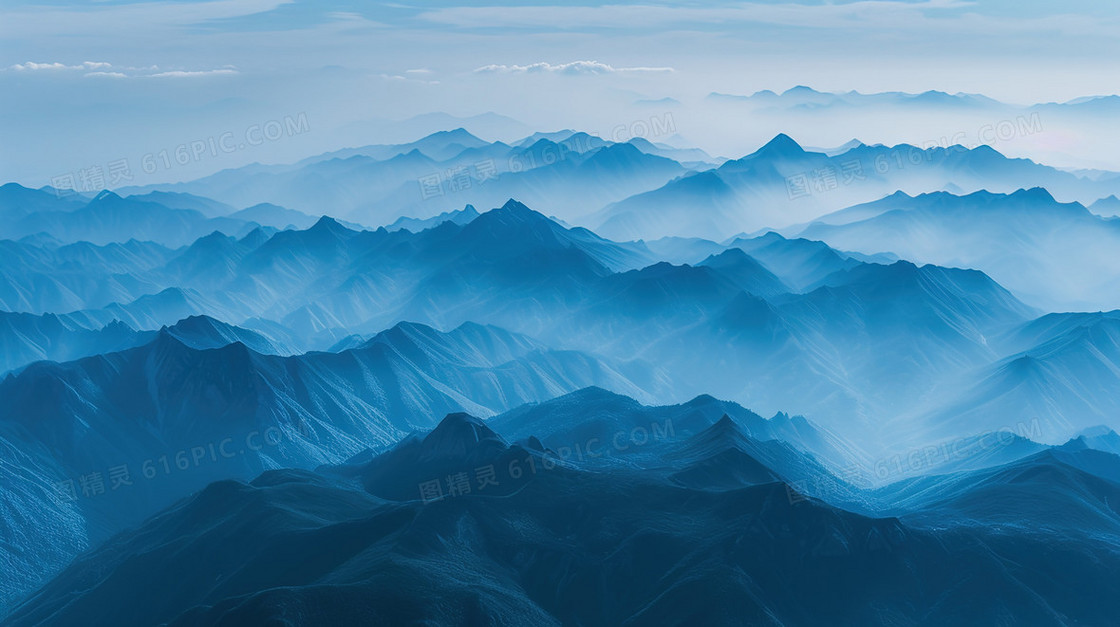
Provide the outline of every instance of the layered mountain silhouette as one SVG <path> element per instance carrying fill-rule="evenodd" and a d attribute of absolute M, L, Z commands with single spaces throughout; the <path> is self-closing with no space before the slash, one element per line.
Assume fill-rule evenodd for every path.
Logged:
<path fill-rule="evenodd" d="M 1084 177 L 1022 159 L 1008 159 L 986 144 L 972 148 L 946 144 L 933 147 L 867 145 L 855 140 L 836 150 L 807 150 L 782 133 L 760 149 L 739 159 L 717 160 L 700 153 L 675 150 L 640 137 L 621 144 L 578 132 L 539 133 L 513 143 L 487 142 L 461 129 L 437 133 L 408 144 L 377 145 L 328 153 L 288 166 L 253 165 L 226 171 L 192 182 L 123 190 L 153 199 L 151 191 L 212 198 L 227 206 L 256 208 L 265 203 L 317 216 L 328 206 L 332 216 L 365 225 L 388 225 L 401 217 L 417 221 L 462 209 L 463 205 L 496 206 L 511 197 L 568 222 L 587 226 L 614 240 L 653 239 L 668 236 L 699 236 L 719 241 L 737 233 L 804 223 L 851 205 L 877 200 L 899 190 L 914 194 L 939 190 L 1008 192 L 1041 184 L 1062 199 L 1090 203 L 1120 192 L 1114 179 Z M 277 227 L 305 225 L 300 215 L 247 209 L 227 216 Z M 921 105 L 978 102 L 973 95 L 928 94 L 883 96 Z M 809 96 L 837 99 L 808 89 L 784 93 L 780 98 Z M 580 189 L 579 203 L 568 200 L 571 189 Z"/>
<path fill-rule="evenodd" d="M 343 149 L 287 165 L 249 165 L 190 182 L 85 194 L 11 184 L 0 187 L 0 613 L 6 624 L 1013 624 L 1110 624 L 1120 542 L 1120 326 L 1115 205 L 1119 175 L 1011 159 L 989 147 L 874 145 L 854 139 L 834 148 L 805 148 L 783 133 L 742 158 L 724 159 L 640 137 L 623 143 L 568 129 L 491 143 L 460 127 L 414 141 Z M 708 97 L 703 105 L 767 116 L 900 110 L 1100 116 L 1115 102 L 1096 98 L 1020 111 L 971 94 L 830 94 L 798 86 L 784 93 Z"/>
<path fill-rule="evenodd" d="M 589 219 L 589 226 L 612 239 L 654 239 L 664 236 L 692 236 L 721 240 L 736 233 L 792 226 L 859 203 L 877 200 L 900 190 L 913 194 L 949 188 L 969 192 L 981 190 L 1003 193 L 1043 185 L 1055 195 L 1070 200 L 1090 202 L 1110 193 L 1115 181 L 1094 181 L 1023 159 L 1009 159 L 985 144 L 969 150 L 961 146 L 922 148 L 908 145 L 870 146 L 861 144 L 836 155 L 806 151 L 791 138 L 782 133 L 754 153 L 703 172 L 683 176 L 659 188 L 610 205 Z"/>
<path fill-rule="evenodd" d="M 469 202 L 479 206 L 493 206 L 513 196 L 544 211 L 569 218 L 589 212 L 581 207 L 598 207 L 659 186 L 688 170 L 651 142 L 613 143 L 582 133 L 570 132 L 530 138 L 512 145 L 486 142 L 461 129 L 437 133 L 410 144 L 371 146 L 328 153 L 291 166 L 251 166 L 223 172 L 188 183 L 154 186 L 155 190 L 197 194 L 237 206 L 271 203 L 314 215 L 329 205 L 332 215 L 370 225 L 389 224 L 399 217 L 424 218 L 446 211 L 457 210 Z M 583 197 L 578 207 L 564 200 L 569 189 L 583 189 Z"/>
<path fill-rule="evenodd" d="M 693 239 L 657 246 L 611 242 L 581 228 L 568 228 L 512 200 L 463 224 L 448 219 L 429 229 L 356 231 L 326 217 L 304 231 L 253 231 L 240 239 L 215 232 L 178 251 L 139 242 L 101 247 L 42 247 L 20 242 L 13 249 L 46 276 L 55 265 L 74 269 L 52 275 L 73 305 L 55 331 L 18 330 L 20 348 L 7 367 L 15 368 L 40 358 L 63 360 L 127 345 L 102 346 L 66 353 L 66 337 L 100 333 L 117 321 L 138 332 L 153 332 L 196 314 L 227 320 L 262 337 L 271 347 L 245 342 L 262 353 L 286 354 L 357 346 L 339 342 L 354 335 L 367 338 L 404 320 L 449 329 L 473 320 L 533 336 L 548 347 L 603 354 L 637 387 L 614 390 L 661 401 L 714 393 L 769 413 L 787 411 L 809 415 L 827 425 L 872 434 L 897 416 L 923 415 L 908 437 L 942 421 L 928 413 L 932 393 L 940 404 L 954 401 L 978 380 L 973 373 L 1030 348 L 1001 342 L 1002 336 L 1039 315 L 981 273 L 838 251 L 819 241 L 785 238 L 776 233 L 736 238 L 722 245 Z M 1028 403 L 1049 407 L 1061 430 L 1101 423 L 1101 411 L 1088 414 L 1076 394 L 1055 395 L 1047 387 L 1029 386 Z M 101 279 L 116 280 L 117 290 L 147 292 L 136 299 L 105 305 Z M 1001 427 L 1007 414 L 989 414 L 983 426 Z M 694 264 L 657 261 L 662 254 Z"/>
<path fill-rule="evenodd" d="M 1119 274 L 1106 251 L 1114 249 L 1120 241 L 1120 223 L 1095 215 L 1079 203 L 1059 203 L 1047 189 L 1034 187 L 1004 194 L 982 191 L 962 196 L 941 192 L 909 196 L 900 192 L 873 203 L 848 209 L 804 228 L 799 234 L 847 250 L 867 252 L 889 252 L 919 262 L 981 269 L 1031 303 L 1053 310 L 1115 308 Z"/>
<path fill-rule="evenodd" d="M 542 453 L 513 445 L 474 416 L 451 413 L 428 435 L 413 437 L 369 461 L 321 471 L 270 470 L 251 482 L 220 481 L 145 523 L 138 533 L 122 534 L 77 561 L 9 617 L 11 624 L 80 620 L 121 624 L 251 622 L 298 619 L 312 622 L 413 621 L 560 624 L 608 624 L 696 620 L 714 624 L 814 622 L 831 619 L 871 625 L 892 621 L 1108 622 L 1108 610 L 1094 600 L 1113 591 L 1114 552 L 1097 553 L 1084 534 L 1066 538 L 1059 549 L 1052 548 L 1062 529 L 990 528 L 975 521 L 1019 512 L 1025 502 L 1014 497 L 1062 485 L 1077 486 L 1066 498 L 1113 496 L 1119 484 L 1076 466 L 1115 464 L 1120 458 L 1095 451 L 1050 452 L 986 472 L 989 480 L 907 503 L 919 512 L 943 502 L 936 531 L 920 513 L 884 518 L 862 516 L 801 495 L 743 450 L 751 441 L 727 417 L 680 446 L 685 469 L 667 479 L 641 471 L 589 472 L 570 465 L 544 466 Z M 1116 513 L 1093 512 L 1097 529 L 1113 528 Z M 714 477 L 743 484 L 712 489 Z M 797 590 L 811 580 L 818 587 L 808 597 Z M 694 479 L 705 488 L 680 487 Z"/>
<path fill-rule="evenodd" d="M 59 482 L 74 481 L 77 520 L 72 527 L 34 535 L 24 526 L 34 519 L 33 512 L 18 506 L 11 519 L 13 537 L 29 537 L 7 550 L 16 555 L 55 543 L 79 548 L 145 516 L 213 480 L 227 477 L 248 479 L 265 469 L 280 467 L 309 468 L 328 462 L 337 463 L 367 448 L 385 448 L 416 428 L 430 427 L 432 418 L 454 410 L 489 416 L 525 402 L 545 400 L 593 384 L 642 396 L 646 393 L 606 361 L 583 353 L 548 350 L 533 340 L 492 327 L 468 324 L 445 334 L 415 323 L 398 325 L 352 350 L 287 357 L 257 353 L 245 345 L 272 346 L 262 336 L 203 318 L 192 318 L 155 333 L 149 344 L 61 364 L 39 361 L 0 381 L 0 438 L 39 468 L 31 480 L 37 492 L 54 495 Z M 109 468 L 130 467 L 135 486 L 109 490 Z M 59 563 L 30 563 L 23 579 L 29 586 Z M 55 513 L 75 508 L 71 501 L 55 498 L 45 505 Z M 78 483 L 96 472 L 103 483 L 101 492 Z"/>

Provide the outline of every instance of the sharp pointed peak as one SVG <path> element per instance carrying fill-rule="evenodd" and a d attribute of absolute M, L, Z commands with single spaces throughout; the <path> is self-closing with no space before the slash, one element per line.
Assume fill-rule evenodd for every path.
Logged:
<path fill-rule="evenodd" d="M 471 225 L 483 225 L 491 222 L 503 224 L 534 223 L 553 222 L 548 217 L 534 210 L 517 200 L 510 198 L 500 207 L 495 208 L 483 213 L 469 223 Z"/>
<path fill-rule="evenodd" d="M 310 232 L 327 232 L 339 234 L 349 234 L 354 232 L 347 228 L 332 217 L 327 215 L 322 215 L 312 226 L 307 229 Z"/>
<path fill-rule="evenodd" d="M 699 441 L 717 438 L 734 441 L 744 440 L 750 438 L 745 429 L 726 412 L 720 418 L 705 429 L 695 435 L 693 438 Z"/>
<path fill-rule="evenodd" d="M 793 139 L 784 133 L 779 133 L 757 151 L 750 156 L 755 157 L 764 156 L 769 158 L 782 157 L 790 157 L 799 156 L 806 154 L 803 148 Z"/>
<path fill-rule="evenodd" d="M 446 415 L 433 430 L 423 438 L 422 444 L 426 451 L 425 455 L 429 458 L 440 457 L 456 457 L 469 455 L 480 446 L 505 449 L 509 445 L 481 419 L 465 412 L 454 412 Z"/>
<path fill-rule="evenodd" d="M 520 202 L 510 197 L 499 209 L 503 211 L 530 212 L 536 213 L 527 206 Z"/>

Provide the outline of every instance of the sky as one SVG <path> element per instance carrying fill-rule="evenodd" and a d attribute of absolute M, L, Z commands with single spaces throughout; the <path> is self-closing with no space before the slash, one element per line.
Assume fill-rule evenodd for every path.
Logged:
<path fill-rule="evenodd" d="M 64 176 L 128 165 L 130 184 L 183 180 L 252 162 L 283 163 L 346 146 L 406 141 L 424 125 L 399 123 L 421 113 L 443 112 L 462 119 L 490 112 L 505 116 L 492 135 L 574 128 L 607 136 L 657 120 L 672 133 L 654 140 L 699 146 L 712 154 L 735 157 L 751 152 L 767 136 L 784 131 L 809 146 L 837 145 L 855 136 L 866 142 L 917 141 L 963 130 L 971 134 L 986 120 L 929 115 L 873 120 L 823 116 L 758 116 L 710 106 L 710 92 L 743 95 L 804 85 L 823 91 L 976 93 L 1023 106 L 1120 92 L 1120 3 L 1081 0 L 1033 1 L 890 0 L 773 2 L 446 2 L 411 4 L 329 0 L 218 0 L 166 2 L 37 2 L 6 0 L 0 14 L 0 179 L 38 187 Z M 1054 117 L 1041 120 L 1045 132 L 1004 143 L 1008 153 L 1048 159 L 1058 166 L 1120 169 L 1110 129 L 1074 124 Z"/>

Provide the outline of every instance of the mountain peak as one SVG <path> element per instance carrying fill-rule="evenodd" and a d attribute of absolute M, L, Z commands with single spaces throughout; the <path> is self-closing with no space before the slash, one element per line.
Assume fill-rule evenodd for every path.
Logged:
<path fill-rule="evenodd" d="M 715 423 L 690 438 L 689 443 L 693 445 L 701 445 L 713 449 L 734 447 L 739 449 L 750 442 L 750 437 L 740 424 L 731 418 L 729 414 L 725 413 Z"/>
<path fill-rule="evenodd" d="M 1028 189 L 1021 189 L 1012 193 L 1011 197 L 1023 200 L 1052 203 L 1056 201 L 1052 194 L 1043 187 L 1033 187 Z"/>
<path fill-rule="evenodd" d="M 590 386 L 573 391 L 559 398 L 581 403 L 623 402 L 629 405 L 637 405 L 637 402 L 626 396 L 610 391 L 598 386 Z"/>
<path fill-rule="evenodd" d="M 720 269 L 741 268 L 762 269 L 761 264 L 753 257 L 746 252 L 741 248 L 733 246 L 719 253 L 714 253 L 696 265 Z"/>
<path fill-rule="evenodd" d="M 823 93 L 804 85 L 798 85 L 789 89 L 782 93 L 783 96 L 789 95 L 804 94 L 819 94 Z"/>
<path fill-rule="evenodd" d="M 783 133 L 780 133 L 757 151 L 750 156 L 753 157 L 764 157 L 772 159 L 786 157 L 797 157 L 806 154 L 803 148 L 794 140 L 789 136 Z"/>
<path fill-rule="evenodd" d="M 420 141 L 432 139 L 437 139 L 454 141 L 472 147 L 488 143 L 471 133 L 463 127 L 459 127 L 454 129 L 438 131 L 425 137 Z"/>
<path fill-rule="evenodd" d="M 728 414 L 724 413 L 721 418 L 712 425 L 712 428 L 726 431 L 730 429 L 735 430 L 739 429 L 734 421 Z"/>
<path fill-rule="evenodd" d="M 628 142 L 621 142 L 607 145 L 601 148 L 594 153 L 595 156 L 603 155 L 604 156 L 624 157 L 639 158 L 645 155 L 634 143 Z"/>
<path fill-rule="evenodd" d="M 479 229 L 492 230 L 496 229 L 503 230 L 512 227 L 523 227 L 527 225 L 542 225 L 552 223 L 547 217 L 531 209 L 522 203 L 511 198 L 505 202 L 502 206 L 483 213 L 466 225 L 472 232 Z"/>
<path fill-rule="evenodd" d="M 682 406 L 692 408 L 715 403 L 716 404 L 723 402 L 707 393 L 703 393 L 684 403 Z"/>
<path fill-rule="evenodd" d="M 1088 206 L 1088 210 L 1103 216 L 1116 216 L 1120 215 L 1120 199 L 1115 195 L 1111 195 L 1098 199 Z"/>
<path fill-rule="evenodd" d="M 532 210 L 522 203 L 510 197 L 500 208 L 501 211 L 528 214 L 537 213 Z"/>
<path fill-rule="evenodd" d="M 670 455 L 674 459 L 696 461 L 715 474 L 707 479 L 718 479 L 720 483 L 726 479 L 723 475 L 732 476 L 738 474 L 737 471 L 748 470 L 745 474 L 753 478 L 746 483 L 760 483 L 775 480 L 768 469 L 754 458 L 751 452 L 755 449 L 754 441 L 743 428 L 725 413 L 719 420 L 681 443 Z M 698 468 L 693 464 L 694 471 Z"/>
<path fill-rule="evenodd" d="M 341 224 L 333 218 L 324 214 L 307 231 L 318 233 L 349 234 L 353 232 Z"/>
<path fill-rule="evenodd" d="M 421 462 L 452 459 L 472 459 L 491 456 L 509 448 L 504 439 L 492 430 L 480 419 L 464 412 L 455 412 L 447 415 L 422 441 Z"/>
<path fill-rule="evenodd" d="M 1105 425 L 1095 425 L 1097 426 L 1088 427 L 1078 432 L 1077 437 L 1085 437 L 1089 438 L 1096 437 L 1117 437 L 1118 434 L 1111 428 Z"/>
<path fill-rule="evenodd" d="M 180 320 L 173 325 L 162 327 L 169 330 L 186 330 L 209 329 L 219 327 L 226 327 L 230 326 L 220 322 L 210 316 L 202 315 L 191 315 Z"/>

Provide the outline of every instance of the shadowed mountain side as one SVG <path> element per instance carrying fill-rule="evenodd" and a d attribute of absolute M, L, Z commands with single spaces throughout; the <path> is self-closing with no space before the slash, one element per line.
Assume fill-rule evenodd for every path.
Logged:
<path fill-rule="evenodd" d="M 637 464 L 649 467 L 660 466 L 669 445 L 700 434 L 720 422 L 729 421 L 746 437 L 755 441 L 780 440 L 803 452 L 816 457 L 820 463 L 836 472 L 863 461 L 863 454 L 856 445 L 801 417 L 782 414 L 766 419 L 737 404 L 703 395 L 678 405 L 662 406 L 645 406 L 633 399 L 598 388 L 587 388 L 544 402 L 525 405 L 491 418 L 487 425 L 520 443 L 534 436 L 563 461 L 596 467 L 600 465 Z"/>
<path fill-rule="evenodd" d="M 14 491 L 1 484 L 6 510 L 5 525 L 13 544 L 1 547 L 5 560 L 22 569 L 13 581 L 3 577 L 5 595 L 23 592 L 62 565 L 64 558 L 25 559 L 24 555 L 72 554 L 213 481 L 229 478 L 247 479 L 269 468 L 308 468 L 344 460 L 362 450 L 386 448 L 414 429 L 430 427 L 438 416 L 461 410 L 488 416 L 529 401 L 540 401 L 595 384 L 643 397 L 645 392 L 606 362 L 581 352 L 548 350 L 530 339 L 492 327 L 468 324 L 445 334 L 421 325 L 402 324 L 373 338 L 363 347 L 338 353 L 312 353 L 291 357 L 258 354 L 239 341 L 213 350 L 190 347 L 183 331 L 191 325 L 218 331 L 212 320 L 198 319 L 158 331 L 150 344 L 66 363 L 38 362 L 0 381 L 0 444 L 18 451 L 27 484 Z M 40 527 L 35 521 L 43 517 L 67 523 Z"/>
<path fill-rule="evenodd" d="M 116 352 L 145 344 L 155 339 L 159 331 L 137 331 L 124 322 L 114 320 L 103 327 L 87 326 L 92 321 L 80 315 L 35 315 L 0 312 L 0 374 L 43 360 L 61 362 L 99 354 Z M 295 348 L 250 330 L 228 325 L 206 316 L 192 316 L 164 329 L 188 346 L 198 349 L 218 348 L 240 341 L 256 353 L 291 356 L 297 352 Z"/>
<path fill-rule="evenodd" d="M 399 468 L 408 476 L 440 482 L 440 494 L 421 483 L 409 500 L 383 501 L 335 472 L 271 471 L 248 483 L 220 481 L 80 559 L 8 617 L 11 625 L 80 620 L 119 625 L 246 623 L 299 620 L 302 624 L 325 625 L 342 621 L 605 625 L 677 622 L 712 624 L 805 624 L 825 621 L 870 625 L 1016 621 L 1036 624 L 1105 623 L 1112 614 L 1098 600 L 1115 593 L 1114 571 L 1120 556 L 1083 540 L 1054 544 L 1054 535 L 989 530 L 981 526 L 955 525 L 932 533 L 894 518 L 869 519 L 800 496 L 780 482 L 720 491 L 684 489 L 634 472 L 590 473 L 563 467 L 529 466 L 532 453 L 508 444 L 474 417 L 449 415 L 434 431 L 349 470 Z M 460 467 L 463 479 L 439 476 Z M 511 477 L 512 461 L 521 472 Z"/>

